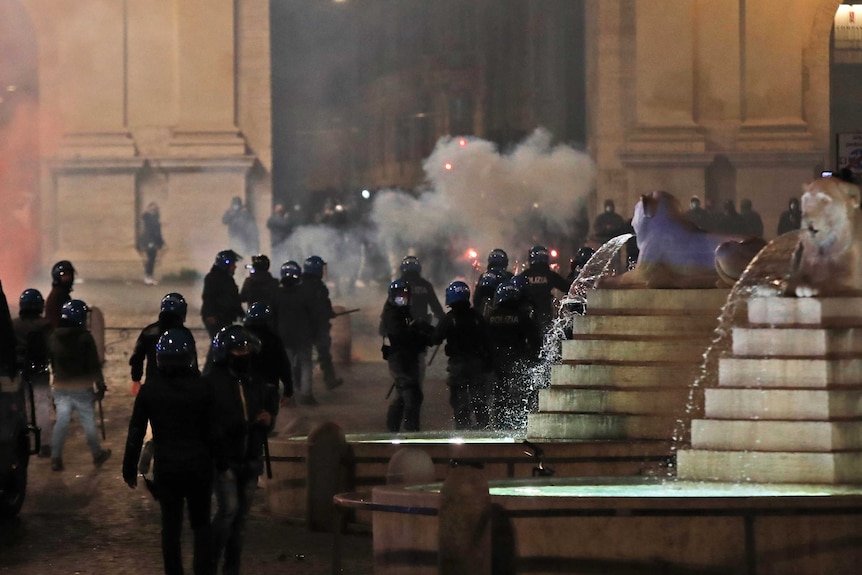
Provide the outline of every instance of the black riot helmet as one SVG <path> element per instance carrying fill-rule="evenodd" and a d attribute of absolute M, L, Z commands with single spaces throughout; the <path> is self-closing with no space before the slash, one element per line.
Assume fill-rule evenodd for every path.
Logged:
<path fill-rule="evenodd" d="M 578 269 L 582 269 L 593 255 L 596 251 L 588 246 L 584 246 L 579 249 L 575 256 L 571 261 L 571 266 L 572 270 Z"/>
<path fill-rule="evenodd" d="M 400 307 L 410 306 L 411 290 L 409 283 L 401 279 L 396 279 L 390 283 L 388 290 L 388 302 L 393 305 Z"/>
<path fill-rule="evenodd" d="M 410 273 L 414 273 L 417 275 L 421 275 L 422 269 L 421 262 L 417 256 L 407 256 L 402 259 L 400 266 L 402 274 Z"/>
<path fill-rule="evenodd" d="M 85 325 L 89 308 L 84 301 L 78 299 L 74 299 L 65 303 L 61 308 L 60 318 L 63 325 L 69 326 L 80 327 Z"/>
<path fill-rule="evenodd" d="M 214 266 L 227 271 L 231 265 L 234 265 L 243 258 L 233 250 L 229 249 L 218 252 L 214 262 Z"/>
<path fill-rule="evenodd" d="M 220 329 L 213 339 L 212 346 L 212 355 L 213 363 L 220 365 L 224 365 L 228 363 L 231 355 L 245 355 L 259 352 L 261 345 L 260 340 L 243 327 L 238 325 L 231 325 Z"/>
<path fill-rule="evenodd" d="M 503 249 L 497 248 L 490 252 L 488 256 L 487 267 L 490 270 L 495 270 L 500 269 L 505 270 L 508 266 L 509 262 L 507 253 Z"/>
<path fill-rule="evenodd" d="M 54 264 L 51 271 L 52 281 L 52 286 L 57 286 L 63 284 L 71 285 L 74 281 L 75 270 L 70 261 L 66 260 L 61 260 Z"/>
<path fill-rule="evenodd" d="M 519 302 L 521 297 L 521 290 L 510 279 L 501 283 L 496 289 L 493 303 L 495 307 Z"/>
<path fill-rule="evenodd" d="M 189 331 L 185 329 L 174 328 L 167 331 L 160 336 L 156 345 L 156 363 L 159 371 L 163 373 L 194 373 L 197 368 L 196 347 L 193 337 Z"/>
<path fill-rule="evenodd" d="M 469 303 L 470 297 L 470 290 L 467 284 L 462 281 L 458 280 L 453 282 L 446 288 L 445 295 L 445 304 L 450 307 L 456 304 L 463 303 Z"/>
<path fill-rule="evenodd" d="M 246 327 L 251 327 L 265 325 L 269 325 L 272 319 L 272 310 L 268 305 L 262 302 L 254 302 L 249 307 L 243 320 L 243 325 Z"/>
<path fill-rule="evenodd" d="M 530 265 L 541 264 L 539 263 L 548 264 L 550 260 L 548 249 L 542 245 L 535 245 L 529 249 L 528 260 Z"/>
<path fill-rule="evenodd" d="M 43 313 L 45 304 L 42 294 L 37 289 L 29 288 L 23 291 L 19 298 L 19 315 L 40 315 Z"/>
<path fill-rule="evenodd" d="M 184 323 L 187 315 L 187 303 L 183 296 L 176 292 L 170 292 L 163 297 L 160 304 L 160 315 L 167 314 L 174 316 L 182 323 Z"/>
<path fill-rule="evenodd" d="M 312 255 L 305 259 L 303 263 L 302 273 L 315 277 L 322 278 L 324 273 L 324 268 L 327 264 L 320 256 Z"/>
<path fill-rule="evenodd" d="M 297 285 L 301 283 L 302 279 L 302 268 L 297 262 L 290 260 L 281 265 L 280 271 L 281 283 L 286 286 L 291 285 Z"/>

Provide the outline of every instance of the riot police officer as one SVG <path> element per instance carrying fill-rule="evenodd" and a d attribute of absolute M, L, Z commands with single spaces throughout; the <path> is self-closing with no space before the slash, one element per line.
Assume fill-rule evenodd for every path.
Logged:
<path fill-rule="evenodd" d="M 274 322 L 287 354 L 292 370 L 292 384 L 298 387 L 296 402 L 301 405 L 316 406 L 318 402 L 312 393 L 312 372 L 313 368 L 312 355 L 314 338 L 313 331 L 312 307 L 309 297 L 310 292 L 301 289 L 302 279 L 302 269 L 298 263 L 291 260 L 283 264 L 280 269 L 281 284 L 277 292 L 273 312 L 275 317 Z"/>
<path fill-rule="evenodd" d="M 446 315 L 438 299 L 432 284 L 422 276 L 422 264 L 417 256 L 405 256 L 400 265 L 401 279 L 410 284 L 411 294 L 411 309 L 413 317 L 418 320 L 422 320 L 431 323 L 432 316 L 438 322 Z"/>
<path fill-rule="evenodd" d="M 273 314 L 269 305 L 261 302 L 255 302 L 250 305 L 243 322 L 243 326 L 262 343 L 260 352 L 252 356 L 251 369 L 251 376 L 257 379 L 264 388 L 267 395 L 267 404 L 273 406 L 275 411 L 271 413 L 274 427 L 280 401 L 279 395 L 279 381 L 283 387 L 283 399 L 290 400 L 293 396 L 293 391 L 291 367 L 283 342 L 273 327 Z"/>
<path fill-rule="evenodd" d="M 205 277 L 202 298 L 201 316 L 208 334 L 211 340 L 221 328 L 231 325 L 235 321 L 241 318 L 244 314 L 238 289 L 233 276 L 236 270 L 237 262 L 243 258 L 233 250 L 223 250 L 218 253 L 212 267 Z"/>
<path fill-rule="evenodd" d="M 343 380 L 336 376 L 331 353 L 331 321 L 335 316 L 327 287 L 323 280 L 326 263 L 320 256 L 312 255 L 303 262 L 301 289 L 306 292 L 311 306 L 313 341 L 318 360 L 324 379 L 325 386 L 330 390 L 342 385 Z"/>
<path fill-rule="evenodd" d="M 153 492 L 158 499 L 161 510 L 162 531 L 161 540 L 165 574 L 183 573 L 181 539 L 184 504 L 188 505 L 189 519 L 194 535 L 193 572 L 197 575 L 207 575 L 213 572 L 210 517 L 213 478 L 212 395 L 211 387 L 203 383 L 198 368 L 195 342 L 187 328 L 175 327 L 164 332 L 157 340 L 154 355 L 157 366 L 136 398 L 129 426 L 122 468 L 123 479 L 133 490 L 137 485 L 137 467 L 147 427 L 151 425 L 155 444 L 155 462 Z"/>
<path fill-rule="evenodd" d="M 240 290 L 240 300 L 250 306 L 252 303 L 260 302 L 271 306 L 280 282 L 269 272 L 271 263 L 269 257 L 263 254 L 260 254 L 251 256 L 251 263 L 246 265 L 250 272 L 248 277 L 246 277 Z"/>
<path fill-rule="evenodd" d="M 69 260 L 61 260 L 54 264 L 51 271 L 52 283 L 52 288 L 45 302 L 45 316 L 53 328 L 57 327 L 59 323 L 61 315 L 61 309 L 63 305 L 72 299 L 71 294 L 73 287 L 75 276 L 75 269 Z"/>
<path fill-rule="evenodd" d="M 490 371 L 492 366 L 492 350 L 486 323 L 482 315 L 470 305 L 470 293 L 468 285 L 462 281 L 455 281 L 448 286 L 445 293 L 445 303 L 451 309 L 437 326 L 431 344 L 439 344 L 446 340 L 445 352 L 448 358 L 447 379 L 450 395 L 450 404 L 453 409 L 456 429 L 487 429 L 489 425 L 489 408 L 486 373 Z M 471 412 L 475 419 L 475 425 L 471 420 Z"/>
<path fill-rule="evenodd" d="M 419 431 L 421 406 L 424 398 L 420 374 L 421 370 L 420 365 L 424 365 L 424 355 L 434 328 L 423 319 L 418 320 L 413 317 L 411 305 L 412 286 L 402 279 L 396 279 L 390 283 L 380 322 L 380 334 L 389 342 L 385 349 L 384 355 L 394 381 L 392 388 L 395 392 L 395 397 L 390 404 L 387 412 L 386 423 L 387 431 L 395 433 L 399 432 L 403 423 L 405 432 Z"/>
<path fill-rule="evenodd" d="M 528 259 L 529 267 L 518 275 L 526 280 L 525 295 L 534 307 L 536 320 L 543 331 L 550 325 L 554 315 L 553 306 L 554 297 L 552 293 L 555 289 L 567 294 L 570 284 L 556 272 L 550 269 L 550 259 L 548 249 L 541 245 L 535 245 L 529 250 Z"/>

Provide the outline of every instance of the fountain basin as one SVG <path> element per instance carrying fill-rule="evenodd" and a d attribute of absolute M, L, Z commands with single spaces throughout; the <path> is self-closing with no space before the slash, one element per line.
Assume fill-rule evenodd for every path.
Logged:
<path fill-rule="evenodd" d="M 862 556 L 862 528 L 858 527 L 862 506 L 862 488 L 853 486 L 772 484 L 766 485 L 693 482 L 644 478 L 611 477 L 520 480 L 488 482 L 491 501 L 491 547 L 493 573 L 688 573 L 766 574 L 781 573 L 808 574 L 857 572 Z M 372 489 L 372 505 L 389 512 L 374 512 L 373 522 L 375 574 L 429 574 L 437 572 L 440 483 L 405 488 L 381 487 Z"/>
<path fill-rule="evenodd" d="M 345 434 L 346 449 L 338 470 L 328 467 L 321 469 L 309 462 L 310 444 L 307 436 L 269 440 L 273 477 L 266 481 L 266 496 L 269 510 L 276 515 L 295 519 L 308 517 L 312 506 L 319 504 L 309 494 L 309 485 L 332 484 L 337 486 L 333 493 L 370 489 L 387 483 L 387 467 L 392 456 L 404 447 L 416 447 L 426 452 L 434 463 L 435 480 L 441 481 L 446 477 L 449 464 L 453 459 L 481 466 L 486 476 L 492 479 L 530 478 L 537 461 L 527 455 L 522 435 L 498 433 L 441 431 L 410 434 Z M 671 458 L 671 441 L 628 441 L 586 440 L 585 441 L 530 440 L 544 452 L 543 465 L 567 476 L 633 476 L 663 472 Z M 355 517 L 356 521 L 370 524 L 371 516 L 360 512 Z M 331 496 L 320 503 L 331 506 Z M 338 478 L 322 477 L 337 472 Z"/>

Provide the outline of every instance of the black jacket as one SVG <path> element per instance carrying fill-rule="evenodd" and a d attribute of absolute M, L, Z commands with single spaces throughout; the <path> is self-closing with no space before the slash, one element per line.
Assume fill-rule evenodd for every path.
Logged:
<path fill-rule="evenodd" d="M 129 426 L 123 462 L 123 478 L 135 477 L 148 421 L 152 425 L 154 447 L 154 471 L 157 475 L 212 470 L 213 442 L 213 398 L 210 387 L 206 385 L 197 373 L 170 378 L 159 373 L 148 378 L 146 385 L 142 386 L 136 398 Z"/>
<path fill-rule="evenodd" d="M 438 299 L 432 284 L 426 279 L 414 272 L 409 271 L 401 275 L 401 279 L 407 282 L 411 289 L 411 308 L 413 317 L 418 320 L 430 322 L 431 318 L 430 313 L 439 323 L 446 314 Z"/>
<path fill-rule="evenodd" d="M 201 317 L 209 329 L 217 329 L 230 325 L 236 320 L 241 318 L 244 314 L 237 286 L 232 276 L 228 271 L 217 266 L 213 266 L 210 271 L 205 277 L 202 298 Z M 215 317 L 215 324 L 211 325 L 206 322 L 208 317 Z"/>
<path fill-rule="evenodd" d="M 255 421 L 260 412 L 265 410 L 274 416 L 276 410 L 271 406 L 267 409 L 266 387 L 246 376 L 239 376 L 230 371 L 225 365 L 215 364 L 203 378 L 204 383 L 211 388 L 213 393 L 215 422 L 214 435 L 215 463 L 217 471 L 233 470 L 253 468 L 259 474 L 262 470 L 262 463 L 263 446 L 270 428 Z"/>
<path fill-rule="evenodd" d="M 537 263 L 532 265 L 520 274 L 527 280 L 528 284 L 525 288 L 527 298 L 534 308 L 537 320 L 541 326 L 548 325 L 554 315 L 552 290 L 556 289 L 566 294 L 569 289 L 571 283 L 551 269 L 548 264 Z"/>
<path fill-rule="evenodd" d="M 312 320 L 312 305 L 309 299 L 309 292 L 301 289 L 301 285 L 281 285 L 276 293 L 274 312 L 276 329 L 285 347 L 293 350 L 312 345 L 315 335 L 315 326 Z"/>
<path fill-rule="evenodd" d="M 300 289 L 305 292 L 305 296 L 308 303 L 315 334 L 319 334 L 324 333 L 329 330 L 331 320 L 335 315 L 332 306 L 328 288 L 320 277 L 303 274 Z"/>
<path fill-rule="evenodd" d="M 388 302 L 384 306 L 381 316 L 380 325 L 380 334 L 389 339 L 390 351 L 392 355 L 398 355 L 404 358 L 415 358 L 428 347 L 434 330 L 426 321 L 414 321 L 410 308 L 406 306 L 397 306 Z"/>
<path fill-rule="evenodd" d="M 533 317 L 531 308 L 520 306 L 517 301 L 511 303 L 498 306 L 491 310 L 488 319 L 488 329 L 494 350 L 494 359 L 496 367 L 531 358 L 537 358 L 542 341 L 540 327 Z"/>
<path fill-rule="evenodd" d="M 263 303 L 272 307 L 280 282 L 267 271 L 259 271 L 249 275 L 244 281 L 240 291 L 240 297 L 241 301 L 250 305 L 257 302 Z"/>
<path fill-rule="evenodd" d="M 274 394 L 276 411 L 278 406 L 278 384 L 279 380 L 284 384 L 284 397 L 292 397 L 293 391 L 291 365 L 281 338 L 270 327 L 257 325 L 251 326 L 246 325 L 247 329 L 261 341 L 261 350 L 252 356 L 251 365 L 252 376 L 256 378 L 266 386 L 267 404 L 272 407 L 272 400 L 269 396 Z"/>
<path fill-rule="evenodd" d="M 480 313 L 466 303 L 462 304 L 456 304 L 436 327 L 431 344 L 435 345 L 446 341 L 445 352 L 451 362 L 467 361 L 473 359 L 480 359 L 490 367 L 492 352 L 492 348 L 487 328 L 487 323 Z"/>
<path fill-rule="evenodd" d="M 139 335 L 132 354 L 129 360 L 132 381 L 140 381 L 145 373 L 148 381 L 157 371 L 156 355 L 156 345 L 161 335 L 170 329 L 183 329 L 187 331 L 190 338 L 195 341 L 191 331 L 184 327 L 179 320 L 172 320 L 166 316 L 144 328 Z M 146 360 L 146 372 L 143 368 Z M 197 359 L 196 350 L 193 355 Z"/>

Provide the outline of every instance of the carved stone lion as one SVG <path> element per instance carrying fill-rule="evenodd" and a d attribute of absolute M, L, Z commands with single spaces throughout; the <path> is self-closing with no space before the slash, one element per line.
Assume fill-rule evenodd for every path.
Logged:
<path fill-rule="evenodd" d="M 608 288 L 703 288 L 726 287 L 738 278 L 749 262 L 766 243 L 760 238 L 739 238 L 706 232 L 689 221 L 686 217 L 678 200 L 670 193 L 663 191 L 654 191 L 642 196 L 636 207 L 632 223 L 640 252 L 637 264 L 634 269 L 618 276 L 603 278 L 597 282 L 597 287 Z"/>
<path fill-rule="evenodd" d="M 836 178 L 828 177 L 818 179 L 804 186 L 801 201 L 801 223 L 800 240 L 791 265 L 791 272 L 783 287 L 785 295 L 801 297 L 811 297 L 819 295 L 857 294 L 862 291 L 862 213 L 859 208 L 860 194 L 859 187 Z"/>

